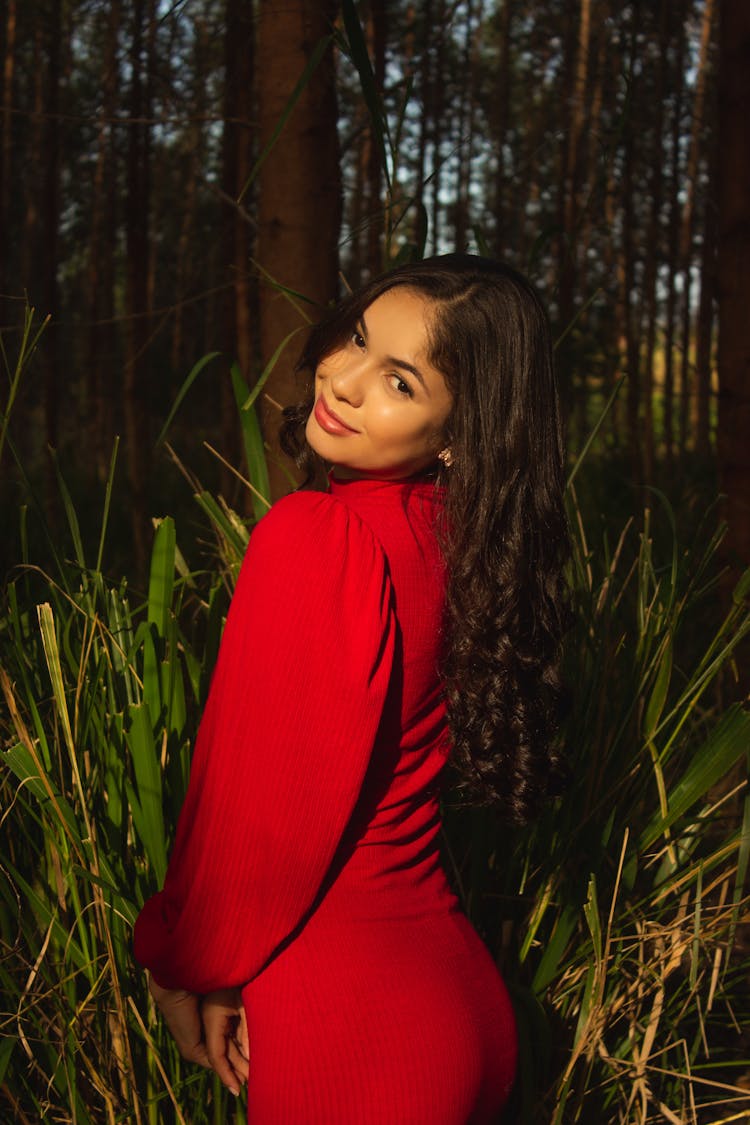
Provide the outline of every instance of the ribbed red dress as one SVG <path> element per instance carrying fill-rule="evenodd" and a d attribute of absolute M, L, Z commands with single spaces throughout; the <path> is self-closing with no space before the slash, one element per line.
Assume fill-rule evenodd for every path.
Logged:
<path fill-rule="evenodd" d="M 164 889 L 146 903 L 135 925 L 135 955 L 162 986 L 201 992 L 242 986 L 250 1042 L 249 1124 L 258 1125 L 480 1125 L 495 1122 L 513 1081 L 516 1057 L 515 1024 L 508 996 L 491 957 L 456 903 L 440 863 L 438 787 L 448 739 L 438 671 L 445 574 L 434 532 L 436 489 L 427 483 L 332 480 L 331 493 L 301 492 L 280 500 L 255 529 L 237 584 L 195 750 L 192 771 Z"/>

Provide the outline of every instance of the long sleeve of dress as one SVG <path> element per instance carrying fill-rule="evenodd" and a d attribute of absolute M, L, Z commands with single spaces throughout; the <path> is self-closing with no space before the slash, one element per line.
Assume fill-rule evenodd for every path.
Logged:
<path fill-rule="evenodd" d="M 252 979 L 305 917 L 320 890 L 360 792 L 385 703 L 393 655 L 395 629 L 390 581 L 384 553 L 372 532 L 346 505 L 324 493 L 299 493 L 278 502 L 253 533 L 231 606 L 205 711 L 199 729 L 188 789 L 163 891 L 147 901 L 135 926 L 135 955 L 162 986 L 205 993 L 213 989 L 240 986 Z"/>

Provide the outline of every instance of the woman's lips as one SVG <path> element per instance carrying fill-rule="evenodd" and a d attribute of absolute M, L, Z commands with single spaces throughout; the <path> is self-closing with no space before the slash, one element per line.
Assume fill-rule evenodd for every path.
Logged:
<path fill-rule="evenodd" d="M 347 425 L 327 407 L 321 395 L 315 403 L 314 414 L 315 419 L 322 429 L 331 434 L 341 436 L 348 435 L 359 432 Z"/>

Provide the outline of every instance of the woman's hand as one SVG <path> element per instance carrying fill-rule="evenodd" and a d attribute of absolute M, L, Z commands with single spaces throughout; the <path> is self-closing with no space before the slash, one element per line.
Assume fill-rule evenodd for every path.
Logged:
<path fill-rule="evenodd" d="M 210 1064 L 223 1083 L 234 1095 L 238 1095 L 242 1084 L 248 1080 L 249 1064 L 248 1035 L 244 1008 L 239 990 L 221 990 L 205 995 L 200 1006 L 206 1047 Z"/>
<path fill-rule="evenodd" d="M 174 1039 L 183 1058 L 208 1068 L 211 1064 L 203 1035 L 199 1003 L 200 998 L 194 994 L 184 990 L 173 990 L 163 988 L 150 976 L 149 985 L 150 991 Z"/>

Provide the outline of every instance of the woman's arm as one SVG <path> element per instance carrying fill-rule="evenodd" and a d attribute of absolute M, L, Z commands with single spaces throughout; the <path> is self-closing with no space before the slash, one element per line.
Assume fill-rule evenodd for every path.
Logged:
<path fill-rule="evenodd" d="M 204 994 L 219 988 L 239 987 L 254 977 L 310 910 L 325 878 L 359 794 L 385 704 L 395 641 L 391 588 L 384 553 L 369 528 L 341 502 L 325 494 L 300 493 L 281 500 L 254 530 L 230 611 L 209 698 L 197 740 L 190 782 L 163 891 L 147 902 L 136 923 L 135 954 L 163 986 Z"/>

